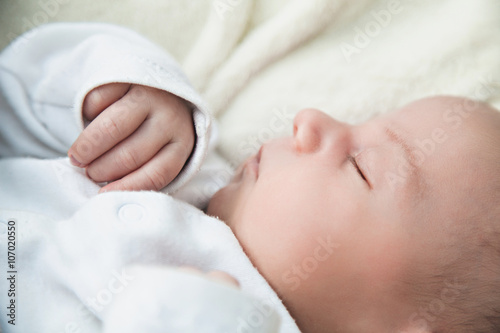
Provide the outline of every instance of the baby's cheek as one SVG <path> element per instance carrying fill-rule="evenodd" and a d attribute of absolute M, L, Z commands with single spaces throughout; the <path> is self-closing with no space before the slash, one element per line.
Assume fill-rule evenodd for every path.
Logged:
<path fill-rule="evenodd" d="M 331 236 L 317 234 L 315 235 L 305 235 L 301 238 L 297 238 L 287 241 L 284 245 L 282 251 L 277 252 L 276 263 L 269 263 L 273 273 L 273 280 L 281 293 L 284 295 L 296 294 L 313 295 L 316 288 L 322 288 L 327 277 L 335 273 L 336 262 L 340 245 L 333 240 Z"/>
<path fill-rule="evenodd" d="M 254 211 L 248 212 L 236 223 L 235 233 L 237 238 L 252 262 L 273 286 L 273 283 L 280 284 L 284 272 L 292 267 L 298 260 L 298 250 L 300 242 L 296 239 L 289 238 L 289 230 L 280 221 L 269 216 L 260 211 Z"/>
<path fill-rule="evenodd" d="M 358 256 L 360 259 L 359 264 L 363 266 L 369 281 L 378 281 L 384 284 L 390 285 L 395 281 L 402 281 L 407 273 L 409 268 L 413 267 L 414 261 L 408 250 L 408 245 L 412 240 L 407 238 L 404 233 L 399 232 L 399 226 L 393 227 L 380 223 L 380 229 L 370 235 L 372 239 L 367 239 L 364 243 L 366 246 Z"/>

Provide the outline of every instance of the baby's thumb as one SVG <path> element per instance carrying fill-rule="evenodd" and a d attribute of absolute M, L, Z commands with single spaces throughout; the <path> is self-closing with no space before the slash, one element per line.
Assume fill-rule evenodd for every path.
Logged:
<path fill-rule="evenodd" d="M 83 117 L 90 121 L 94 120 L 99 114 L 112 104 L 119 100 L 121 98 L 130 90 L 131 84 L 127 83 L 111 83 L 105 85 L 99 86 L 90 91 L 86 96 L 83 103 L 82 109 L 82 113 Z"/>

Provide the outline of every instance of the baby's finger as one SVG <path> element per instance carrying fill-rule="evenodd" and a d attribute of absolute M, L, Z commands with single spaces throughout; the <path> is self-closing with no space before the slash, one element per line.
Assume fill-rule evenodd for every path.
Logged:
<path fill-rule="evenodd" d="M 124 177 L 103 187 L 99 193 L 110 191 L 129 191 L 152 190 L 156 191 L 160 190 L 170 183 L 179 173 L 191 153 L 191 149 L 181 141 L 170 143 L 164 147 L 149 161 L 140 168 Z"/>
<path fill-rule="evenodd" d="M 217 270 L 210 271 L 205 273 L 201 269 L 191 266 L 182 266 L 177 269 L 190 274 L 201 276 L 205 275 L 207 277 L 212 280 L 217 281 L 239 288 L 240 285 L 238 280 L 230 274 L 223 271 Z"/>
<path fill-rule="evenodd" d="M 87 168 L 87 175 L 96 182 L 107 182 L 116 180 L 136 170 L 154 157 L 163 147 L 169 143 L 171 139 L 169 131 L 162 129 L 162 121 L 157 118 L 165 116 L 159 115 L 159 117 L 153 117 L 146 119 L 134 133 L 91 163 Z"/>
<path fill-rule="evenodd" d="M 237 287 L 239 287 L 239 281 L 231 275 L 223 271 L 211 271 L 207 273 L 208 277 L 214 280 L 223 282 L 224 283 Z"/>
<path fill-rule="evenodd" d="M 104 153 L 127 137 L 137 129 L 148 115 L 148 105 L 131 106 L 125 101 L 119 100 L 101 113 L 80 135 L 68 151 L 68 155 L 71 159 L 73 164 L 82 167 L 89 164 Z"/>
<path fill-rule="evenodd" d="M 95 119 L 100 113 L 111 105 L 125 95 L 131 86 L 131 84 L 127 83 L 112 83 L 101 86 L 95 88 L 87 94 L 84 100 L 82 110 L 82 114 L 86 119 L 91 121 Z"/>

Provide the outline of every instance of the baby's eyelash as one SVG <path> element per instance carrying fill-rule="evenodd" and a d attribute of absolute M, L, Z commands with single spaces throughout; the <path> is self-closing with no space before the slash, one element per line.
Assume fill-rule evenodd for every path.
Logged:
<path fill-rule="evenodd" d="M 348 159 L 356 169 L 359 174 L 363 180 L 367 183 L 368 183 L 368 181 L 362 171 L 359 167 L 356 160 L 353 156 L 349 155 L 348 158 Z"/>

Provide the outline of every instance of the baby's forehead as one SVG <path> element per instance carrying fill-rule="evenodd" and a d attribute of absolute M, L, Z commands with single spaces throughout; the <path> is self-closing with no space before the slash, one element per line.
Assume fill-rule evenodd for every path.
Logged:
<path fill-rule="evenodd" d="M 400 118 L 410 118 L 418 117 L 427 120 L 430 124 L 434 121 L 441 121 L 451 123 L 461 121 L 457 118 L 464 120 L 470 117 L 473 113 L 479 109 L 484 108 L 484 104 L 464 98 L 444 96 L 435 96 L 414 101 L 395 110 L 389 113 L 389 117 Z"/>
<path fill-rule="evenodd" d="M 394 129 L 406 143 L 408 150 L 418 168 L 431 182 L 441 182 L 448 178 L 451 182 L 453 177 L 470 177 L 470 173 L 478 173 L 482 170 L 492 171 L 500 166 L 500 112 L 484 103 L 463 98 L 440 96 L 416 101 L 382 117 L 374 122 L 378 122 L 377 126 L 387 126 Z"/>
<path fill-rule="evenodd" d="M 467 134 L 474 134 L 468 139 L 473 139 L 479 133 L 495 133 L 500 131 L 500 112 L 483 102 L 471 100 L 466 98 L 446 96 L 437 96 L 418 100 L 389 113 L 383 117 L 383 121 L 390 123 L 396 123 L 402 131 L 407 131 L 416 135 L 414 136 L 431 135 L 434 133 L 436 137 L 440 134 L 443 136 L 460 135 L 465 138 Z"/>

